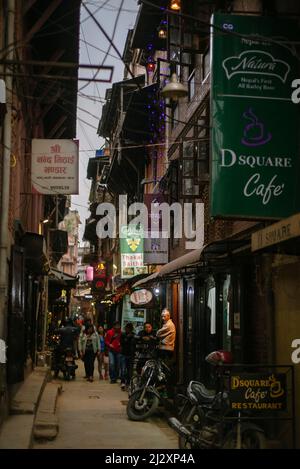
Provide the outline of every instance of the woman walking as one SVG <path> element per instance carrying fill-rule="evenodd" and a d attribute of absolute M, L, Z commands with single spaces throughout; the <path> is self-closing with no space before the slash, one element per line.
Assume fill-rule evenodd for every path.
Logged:
<path fill-rule="evenodd" d="M 84 361 L 84 364 L 86 375 L 87 380 L 91 382 L 93 381 L 94 367 L 94 363 L 96 355 L 99 355 L 100 351 L 100 343 L 98 334 L 94 331 L 94 326 L 90 325 L 80 334 L 78 345 L 79 350 L 81 359 Z"/>
<path fill-rule="evenodd" d="M 100 348 L 100 352 L 97 357 L 98 359 L 98 364 L 99 380 L 103 379 L 102 368 L 104 368 L 104 377 L 107 381 L 108 377 L 108 353 L 106 357 L 105 354 L 105 347 L 104 332 L 104 328 L 101 326 L 99 326 L 98 329 L 99 340 Z"/>

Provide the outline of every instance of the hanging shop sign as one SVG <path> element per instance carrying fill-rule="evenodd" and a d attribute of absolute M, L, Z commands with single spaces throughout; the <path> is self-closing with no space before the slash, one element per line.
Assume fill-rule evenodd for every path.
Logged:
<path fill-rule="evenodd" d="M 40 194 L 49 194 L 53 195 L 60 194 L 67 195 L 74 194 L 78 194 L 79 182 L 78 184 L 79 162 L 79 150 L 78 141 L 63 139 L 33 139 L 32 142 L 31 176 L 33 189 Z"/>
<path fill-rule="evenodd" d="M 272 245 L 280 243 L 296 237 L 300 237 L 300 214 L 296 214 L 281 221 L 277 223 L 271 225 L 266 228 L 253 233 L 251 236 L 251 250 L 256 251 Z"/>
<path fill-rule="evenodd" d="M 130 301 L 135 305 L 145 305 L 151 302 L 153 298 L 153 295 L 151 291 L 150 290 L 142 289 L 141 290 L 137 290 L 133 292 L 130 296 Z"/>
<path fill-rule="evenodd" d="M 131 306 L 130 295 L 124 295 L 123 299 L 122 310 L 122 318 L 121 325 L 123 332 L 127 323 L 133 323 L 135 335 L 136 334 L 143 330 L 144 323 L 146 320 L 146 310 L 142 308 L 138 309 L 133 309 Z"/>
<path fill-rule="evenodd" d="M 86 273 L 85 271 L 86 277 L 86 281 L 88 282 L 92 282 L 94 278 L 94 268 L 92 266 L 88 266 L 86 269 Z"/>
<path fill-rule="evenodd" d="M 231 375 L 230 382 L 230 396 L 231 408 L 237 410 L 271 411 L 281 411 L 286 409 L 287 403 L 287 396 L 286 375 L 282 373 L 273 374 L 249 373 L 241 373 Z"/>
<path fill-rule="evenodd" d="M 292 42 L 299 38 L 300 28 L 296 21 L 262 17 L 214 14 L 213 18 L 212 45 L 211 125 L 211 215 L 216 217 L 263 218 L 283 218 L 300 210 L 300 192 L 298 188 L 300 134 L 298 130 L 300 121 L 300 108 L 291 101 L 293 79 L 300 78 L 300 64 Z"/>
<path fill-rule="evenodd" d="M 129 278 L 136 275 L 140 274 L 147 273 L 147 268 L 144 264 L 144 245 L 143 232 L 142 228 L 139 228 L 132 225 L 123 225 L 121 228 L 120 246 L 121 256 L 121 278 Z"/>

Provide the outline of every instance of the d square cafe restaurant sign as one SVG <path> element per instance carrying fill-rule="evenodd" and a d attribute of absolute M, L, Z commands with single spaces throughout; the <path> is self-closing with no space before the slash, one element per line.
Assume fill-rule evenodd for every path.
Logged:
<path fill-rule="evenodd" d="M 300 29 L 296 21 L 290 20 L 251 16 L 214 14 L 213 18 L 212 45 L 211 126 L 212 130 L 211 147 L 211 216 L 250 218 L 282 218 L 300 211 L 300 193 L 298 189 L 300 132 L 300 106 L 295 105 L 291 100 L 293 79 L 300 78 L 300 62 L 291 42 L 300 40 Z"/>
<path fill-rule="evenodd" d="M 286 408 L 287 393 L 286 386 L 286 375 L 282 373 L 272 374 L 242 373 L 231 375 L 230 390 L 230 400 L 232 409 L 241 410 L 268 411 L 285 410 Z"/>

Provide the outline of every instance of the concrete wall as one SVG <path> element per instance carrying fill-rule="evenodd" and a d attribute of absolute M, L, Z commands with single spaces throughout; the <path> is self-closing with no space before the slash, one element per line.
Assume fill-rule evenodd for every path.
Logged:
<path fill-rule="evenodd" d="M 292 364 L 291 357 L 292 350 L 291 344 L 294 339 L 300 339 L 300 299 L 299 295 L 300 287 L 300 258 L 295 256 L 276 256 L 273 263 L 273 287 L 275 304 L 274 315 L 275 339 L 275 358 L 277 363 L 282 364 Z M 296 416 L 297 428 L 297 448 L 300 448 L 300 364 L 294 364 L 295 376 Z M 288 434 L 282 436 L 286 441 L 288 438 Z"/>

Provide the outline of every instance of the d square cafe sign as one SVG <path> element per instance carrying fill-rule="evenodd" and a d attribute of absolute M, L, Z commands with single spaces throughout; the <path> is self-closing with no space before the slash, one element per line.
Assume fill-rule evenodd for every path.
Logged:
<path fill-rule="evenodd" d="M 282 373 L 273 374 L 251 373 L 231 374 L 230 391 L 230 400 L 232 409 L 241 410 L 268 411 L 285 410 L 286 408 L 287 393 L 286 386 L 286 375 Z"/>
<path fill-rule="evenodd" d="M 211 216 L 250 218 L 282 218 L 300 211 L 300 192 L 298 188 L 300 135 L 299 131 L 300 117 L 300 108 L 291 101 L 293 80 L 300 77 L 300 63 L 292 41 L 299 41 L 300 29 L 296 21 L 263 17 L 215 14 L 213 18 L 212 43 L 211 125 L 212 129 L 211 148 Z"/>

